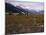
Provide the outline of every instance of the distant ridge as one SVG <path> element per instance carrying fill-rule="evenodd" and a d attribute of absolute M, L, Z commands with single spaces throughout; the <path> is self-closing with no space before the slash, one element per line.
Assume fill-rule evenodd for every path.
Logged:
<path fill-rule="evenodd" d="M 18 12 L 25 12 L 25 10 L 19 6 L 16 6 L 16 7 L 11 4 L 7 3 L 5 3 L 5 9 L 9 11 Z"/>
<path fill-rule="evenodd" d="M 9 11 L 10 13 L 10 11 L 13 12 L 18 13 L 22 12 L 26 12 L 34 14 L 44 14 L 44 10 L 39 10 L 39 12 L 37 12 L 37 11 L 33 9 L 30 10 L 26 9 L 21 8 L 23 7 L 17 6 L 13 6 L 12 4 L 6 3 L 5 4 L 5 9 Z M 6 10 L 6 12 L 7 12 L 7 11 Z"/>

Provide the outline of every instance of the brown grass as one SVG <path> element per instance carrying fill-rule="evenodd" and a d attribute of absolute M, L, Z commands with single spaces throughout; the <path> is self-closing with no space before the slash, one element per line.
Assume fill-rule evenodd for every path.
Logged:
<path fill-rule="evenodd" d="M 44 24 L 44 15 L 35 15 L 29 16 L 21 15 L 17 16 L 13 15 L 6 15 L 6 31 L 7 33 L 14 32 L 12 30 L 19 32 L 18 31 L 18 30 L 25 26 L 39 26 Z"/>

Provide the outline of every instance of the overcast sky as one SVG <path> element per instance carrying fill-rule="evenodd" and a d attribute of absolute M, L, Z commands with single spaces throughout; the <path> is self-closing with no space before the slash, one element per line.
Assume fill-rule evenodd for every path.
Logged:
<path fill-rule="evenodd" d="M 22 1 L 24 2 L 20 1 L 22 2 L 18 1 L 18 2 L 14 0 L 6 0 L 6 2 L 11 4 L 15 6 L 20 6 L 26 9 L 30 9 L 28 10 L 34 9 L 38 11 L 39 10 L 43 10 L 43 4 L 44 6 L 43 2 L 26 2 Z"/>

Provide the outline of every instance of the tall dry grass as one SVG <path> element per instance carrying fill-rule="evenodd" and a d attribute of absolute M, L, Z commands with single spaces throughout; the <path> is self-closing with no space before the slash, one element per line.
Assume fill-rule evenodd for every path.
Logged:
<path fill-rule="evenodd" d="M 43 15 L 40 14 L 38 15 L 33 15 L 29 16 L 21 15 L 16 16 L 14 15 L 6 15 L 6 33 L 14 32 L 13 31 L 13 30 L 17 32 L 23 27 L 26 26 L 31 26 L 31 27 L 35 26 L 33 27 L 37 26 L 44 25 L 44 15 L 42 14 Z"/>

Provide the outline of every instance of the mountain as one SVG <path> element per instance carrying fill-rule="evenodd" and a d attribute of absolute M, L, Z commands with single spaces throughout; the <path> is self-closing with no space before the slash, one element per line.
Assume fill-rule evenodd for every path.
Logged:
<path fill-rule="evenodd" d="M 44 14 L 44 10 L 41 10 L 37 13 L 41 14 Z"/>
<path fill-rule="evenodd" d="M 37 12 L 37 11 L 33 9 L 29 10 L 28 9 L 24 9 L 20 6 L 15 6 L 9 3 L 5 3 L 5 6 L 6 12 L 11 12 L 9 11 L 17 13 L 23 12 L 27 12 L 31 14 L 43 14 L 44 12 L 44 10 L 39 10 L 39 12 Z"/>
<path fill-rule="evenodd" d="M 32 9 L 28 11 L 32 14 L 37 14 L 38 12 L 36 10 Z"/>
<path fill-rule="evenodd" d="M 21 8 L 23 7 L 17 6 L 15 6 L 19 9 L 20 9 L 21 12 L 26 12 L 26 9 Z"/>
<path fill-rule="evenodd" d="M 26 12 L 26 10 L 25 10 L 19 6 L 13 6 L 12 4 L 6 3 L 5 4 L 5 9 L 9 11 L 16 12 Z"/>

